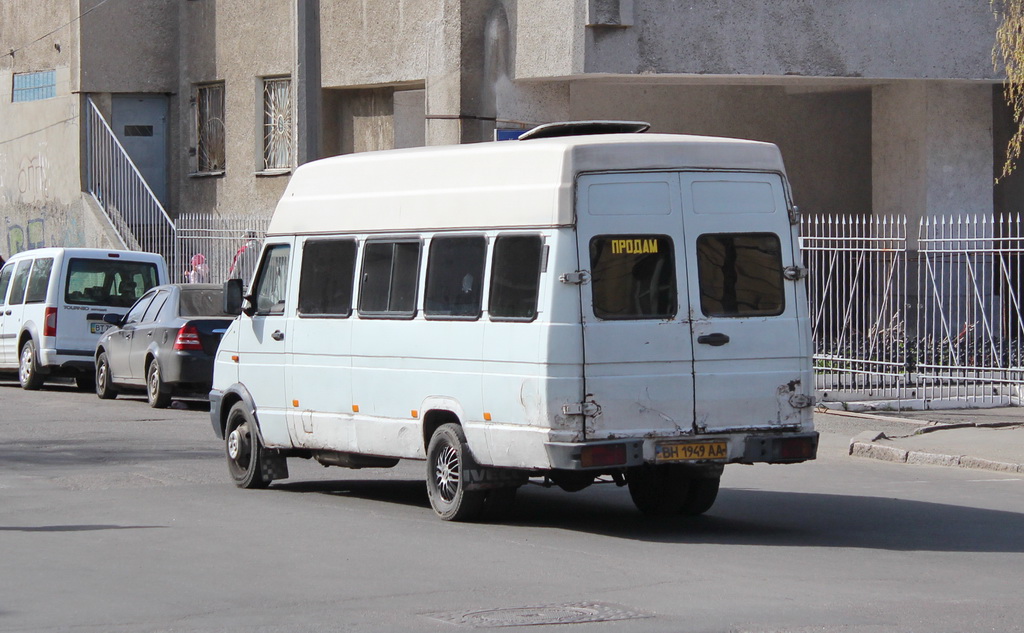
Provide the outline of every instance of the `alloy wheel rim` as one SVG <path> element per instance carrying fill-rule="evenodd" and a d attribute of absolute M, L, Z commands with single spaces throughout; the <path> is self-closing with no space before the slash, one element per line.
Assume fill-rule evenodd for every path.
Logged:
<path fill-rule="evenodd" d="M 458 452 L 452 444 L 446 444 L 441 450 L 435 464 L 435 480 L 439 494 L 445 502 L 451 502 L 457 494 L 460 480 L 460 468 Z"/>
<path fill-rule="evenodd" d="M 19 376 L 23 383 L 28 381 L 31 375 L 32 371 L 33 358 L 30 346 L 26 345 L 22 351 L 21 358 L 21 362 L 19 370 Z"/>

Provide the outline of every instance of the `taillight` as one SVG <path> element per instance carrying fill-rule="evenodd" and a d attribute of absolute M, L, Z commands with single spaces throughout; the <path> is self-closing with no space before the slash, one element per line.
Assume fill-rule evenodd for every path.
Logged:
<path fill-rule="evenodd" d="M 199 333 L 195 326 L 188 324 L 184 324 L 179 330 L 172 349 L 185 351 L 194 350 L 202 350 L 202 346 L 199 337 Z"/>
<path fill-rule="evenodd" d="M 46 308 L 44 315 L 44 322 L 43 337 L 55 337 L 57 334 L 57 308 Z"/>
<path fill-rule="evenodd" d="M 610 445 L 596 445 L 584 446 L 581 451 L 581 465 L 586 468 L 602 466 L 614 466 L 625 465 L 627 461 L 627 452 L 625 444 L 614 444 Z"/>

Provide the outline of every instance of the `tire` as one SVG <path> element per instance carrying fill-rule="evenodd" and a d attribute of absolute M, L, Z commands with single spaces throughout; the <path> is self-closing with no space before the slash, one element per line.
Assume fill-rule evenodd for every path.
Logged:
<path fill-rule="evenodd" d="M 246 489 L 259 489 L 266 488 L 272 480 L 266 476 L 264 464 L 264 449 L 255 428 L 255 421 L 243 402 L 238 402 L 229 410 L 225 432 L 225 446 L 229 472 L 236 486 Z"/>
<path fill-rule="evenodd" d="M 118 393 L 112 382 L 108 358 L 106 352 L 101 352 L 98 357 L 96 363 L 95 388 L 97 396 L 101 399 L 113 399 L 117 397 Z"/>
<path fill-rule="evenodd" d="M 435 512 L 442 520 L 462 522 L 472 521 L 480 517 L 484 506 L 486 491 L 466 491 L 463 472 L 467 469 L 475 466 L 468 451 L 463 430 L 458 424 L 448 423 L 442 425 L 435 430 L 428 445 L 427 456 L 427 491 L 431 505 Z"/>
<path fill-rule="evenodd" d="M 36 345 L 32 339 L 28 339 L 24 344 L 21 349 L 19 357 L 19 370 L 18 374 L 21 387 L 26 390 L 38 390 L 45 383 L 45 376 L 40 370 Z"/>
<path fill-rule="evenodd" d="M 681 507 L 681 514 L 688 516 L 698 516 L 708 511 L 715 503 L 720 487 L 720 477 L 699 477 L 690 480 L 689 487 L 686 498 Z"/>
<path fill-rule="evenodd" d="M 147 400 L 151 408 L 165 408 L 171 403 L 171 391 L 169 386 L 162 381 L 162 375 L 158 361 L 153 358 L 147 367 L 146 376 L 146 386 Z"/>
<path fill-rule="evenodd" d="M 674 465 L 651 466 L 647 465 L 630 469 L 627 473 L 627 484 L 632 499 L 637 508 L 643 513 L 650 516 L 666 516 L 680 513 L 688 496 L 690 479 L 684 469 Z"/>
<path fill-rule="evenodd" d="M 75 375 L 75 381 L 76 387 L 79 391 L 86 392 L 92 391 L 96 389 L 95 378 L 95 374 L 85 373 L 79 373 Z"/>

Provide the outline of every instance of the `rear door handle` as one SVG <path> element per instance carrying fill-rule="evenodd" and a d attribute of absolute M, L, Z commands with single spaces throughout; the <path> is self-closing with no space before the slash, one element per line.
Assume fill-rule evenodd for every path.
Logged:
<path fill-rule="evenodd" d="M 284 333 L 279 330 L 275 330 L 271 335 L 271 336 L 274 340 L 279 341 L 283 340 L 284 336 Z"/>
<path fill-rule="evenodd" d="M 698 344 L 704 344 L 714 346 L 719 346 L 724 345 L 730 341 L 730 337 L 728 335 L 721 333 L 714 333 L 712 334 L 699 336 L 697 340 Z"/>

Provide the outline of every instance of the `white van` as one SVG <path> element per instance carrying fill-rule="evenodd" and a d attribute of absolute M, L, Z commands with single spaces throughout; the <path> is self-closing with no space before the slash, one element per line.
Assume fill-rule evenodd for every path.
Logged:
<path fill-rule="evenodd" d="M 598 132 L 629 127 L 610 122 L 543 126 L 519 141 L 387 151 L 328 158 L 298 168 L 272 218 L 260 262 L 243 305 L 239 283 L 229 289 L 244 312 L 223 337 L 215 364 L 211 413 L 214 430 L 225 442 L 230 473 L 239 487 L 261 487 L 287 475 L 287 457 L 301 457 L 352 468 L 392 466 L 401 459 L 425 460 L 429 499 L 441 519 L 471 520 L 486 506 L 505 506 L 528 480 L 574 491 L 603 480 L 626 486 L 642 512 L 701 514 L 714 504 L 724 463 L 798 463 L 816 457 L 810 335 L 797 239 L 797 220 L 779 151 L 772 144 L 719 138 Z"/>
<path fill-rule="evenodd" d="M 94 384 L 94 352 L 99 337 L 110 325 L 102 320 L 105 313 L 124 313 L 148 288 L 168 282 L 167 268 L 162 256 L 152 253 L 82 248 L 41 248 L 15 254 L 0 268 L 0 371 L 17 370 L 21 386 L 26 389 L 39 389 L 49 376 L 73 376 L 80 389 L 92 389 Z"/>

